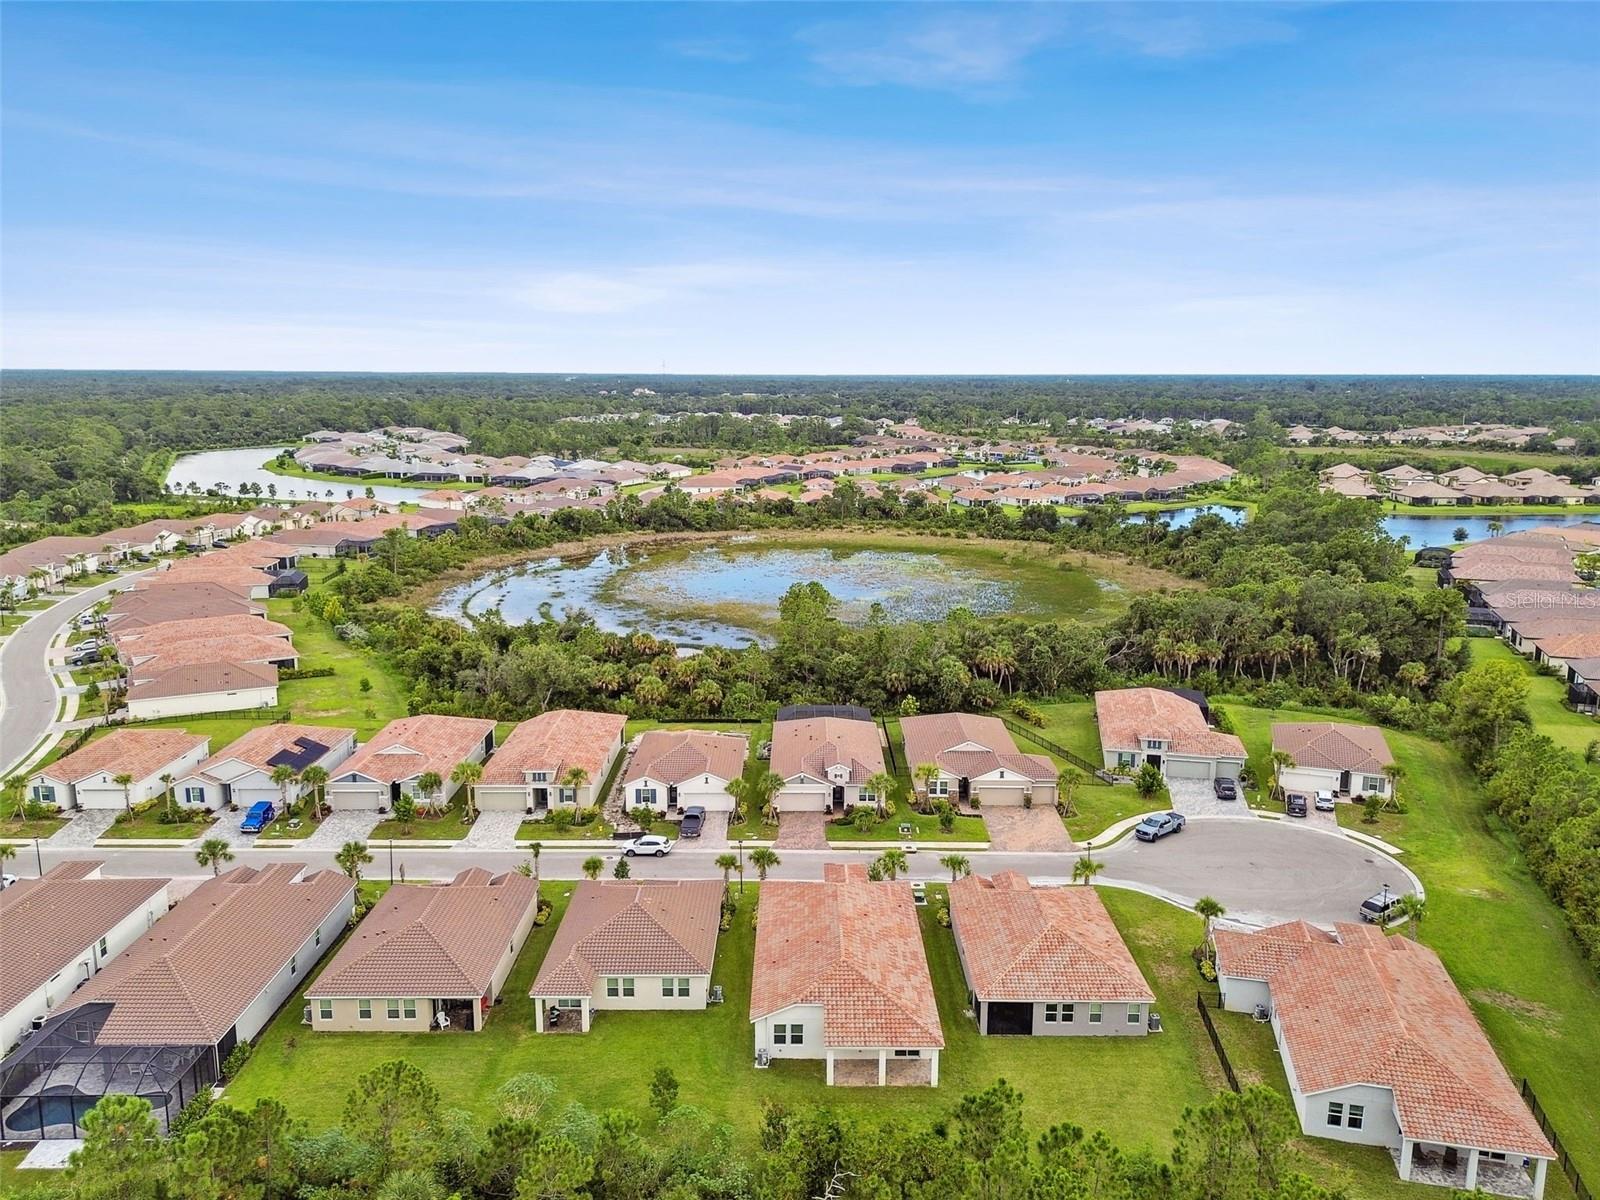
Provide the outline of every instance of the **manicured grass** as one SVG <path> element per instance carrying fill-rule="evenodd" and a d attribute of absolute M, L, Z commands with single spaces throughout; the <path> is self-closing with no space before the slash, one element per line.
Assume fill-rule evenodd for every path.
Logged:
<path fill-rule="evenodd" d="M 128 840 L 159 839 L 181 841 L 193 839 L 207 833 L 215 822 L 215 818 L 202 815 L 191 821 L 180 823 L 161 823 L 158 819 L 159 809 L 153 809 L 147 812 L 135 814 L 130 820 L 118 820 L 101 836 L 107 840 Z"/>
<path fill-rule="evenodd" d="M 953 829 L 947 833 L 941 829 L 936 815 L 918 812 L 900 804 L 894 816 L 877 821 L 864 831 L 857 828 L 853 820 L 830 821 L 825 828 L 828 842 L 899 842 L 903 841 L 928 842 L 988 842 L 989 836 L 981 816 L 956 815 Z M 900 833 L 901 824 L 912 824 L 914 832 L 908 836 Z"/>
<path fill-rule="evenodd" d="M 1160 807 L 1160 799 L 1144 799 L 1130 786 L 1107 785 L 1056 757 L 1057 766 L 1062 770 L 1060 793 L 1065 798 L 1069 776 L 1073 780 L 1072 799 L 1074 814 L 1063 822 L 1076 841 L 1087 840 L 1121 820 Z M 1092 763 L 1103 762 L 1093 701 L 1085 700 L 1035 705 L 1046 722 L 1037 732 L 1042 736 Z M 1018 744 L 1024 751 L 1037 752 L 1043 750 L 1022 737 Z"/>
<path fill-rule="evenodd" d="M 1420 735 L 1384 730 L 1388 743 L 1405 773 L 1398 789 L 1409 810 L 1403 815 L 1385 815 L 1376 827 L 1360 824 L 1359 813 L 1341 813 L 1341 824 L 1380 836 L 1405 851 L 1403 862 L 1423 880 L 1429 904 L 1420 938 L 1436 950 L 1486 1030 L 1513 1079 L 1528 1078 L 1586 1180 L 1600 1176 L 1600 1091 L 1587 1082 L 1600 1078 L 1600 981 L 1579 954 L 1560 914 L 1531 875 L 1513 835 L 1488 808 L 1478 780 L 1453 749 Z M 1255 764 L 1269 751 L 1270 722 L 1324 718 L 1302 710 L 1263 711 L 1221 697 Z"/>
<path fill-rule="evenodd" d="M 368 839 L 370 844 L 389 841 L 456 841 L 464 838 L 471 828 L 471 824 L 463 823 L 464 799 L 459 791 L 449 804 L 432 815 L 419 814 L 408 824 L 393 818 L 382 821 L 373 829 Z"/>
<path fill-rule="evenodd" d="M 1527 708 L 1535 730 L 1582 757 L 1588 745 L 1600 739 L 1600 721 L 1572 710 L 1565 703 L 1566 687 L 1558 677 L 1538 674 L 1531 660 L 1518 653 L 1500 638 L 1467 638 L 1467 644 L 1474 664 L 1489 662 L 1511 662 L 1520 667 L 1528 678 L 1529 686 Z"/>
<path fill-rule="evenodd" d="M 418 483 L 379 475 L 353 476 L 307 470 L 299 467 L 284 467 L 275 459 L 270 459 L 261 466 L 270 473 L 290 478 L 303 479 L 339 485 L 354 490 L 357 497 L 363 495 L 367 486 L 374 485 L 398 488 L 415 489 L 419 495 L 432 490 L 453 490 L 467 492 L 481 489 L 488 485 L 478 482 Z"/>
<path fill-rule="evenodd" d="M 268 618 L 290 626 L 302 668 L 334 667 L 333 676 L 289 680 L 279 684 L 279 706 L 290 709 L 295 721 L 355 728 L 359 740 L 364 741 L 390 721 L 408 714 L 402 681 L 378 656 L 339 640 L 330 626 L 305 610 L 296 611 L 293 599 L 268 600 Z M 367 678 L 372 686 L 366 693 L 360 690 L 360 679 Z"/>
<path fill-rule="evenodd" d="M 559 829 L 548 820 L 526 821 L 520 825 L 517 836 L 519 841 L 530 841 L 547 842 L 567 840 L 605 840 L 612 836 L 615 826 L 603 820 L 597 819 L 587 824 Z M 661 827 L 675 830 L 676 826 L 669 822 L 660 822 Z M 652 828 L 658 823 L 651 822 Z"/>
<path fill-rule="evenodd" d="M 1382 500 L 1382 511 L 1387 515 L 1412 515 L 1436 517 L 1461 516 L 1491 517 L 1496 516 L 1534 517 L 1600 513 L 1600 505 L 1590 504 L 1565 505 L 1508 503 L 1461 505 L 1426 505 Z"/>
<path fill-rule="evenodd" d="M 681 1100 L 734 1127 L 740 1144 L 752 1145 L 766 1100 L 797 1106 L 821 1103 L 866 1121 L 927 1122 L 944 1115 L 964 1094 L 1004 1077 L 1025 1094 L 1025 1118 L 1036 1132 L 1062 1120 L 1107 1130 L 1122 1147 L 1166 1150 L 1184 1105 L 1204 1100 L 1222 1081 L 1193 1009 L 1192 970 L 1182 956 L 1199 936 L 1199 919 L 1146 897 L 1107 890 L 1106 899 L 1157 992 L 1169 1032 L 1144 1038 L 981 1038 L 965 1014 L 965 989 L 951 934 L 933 919 L 933 904 L 923 911 L 923 932 L 947 1043 L 939 1088 L 826 1088 L 822 1062 L 781 1061 L 765 1072 L 754 1070 L 748 1012 L 754 939 L 750 918 L 759 888 L 748 884 L 731 928 L 720 940 L 713 980 L 724 988 L 727 1003 L 699 1012 L 601 1012 L 589 1034 L 536 1035 L 526 993 L 565 909 L 570 885 L 546 881 L 544 890 L 556 906 L 550 923 L 532 934 L 482 1034 L 314 1034 L 300 1024 L 300 998 L 291 1001 L 265 1032 L 252 1059 L 227 1092 L 227 1102 L 247 1106 L 262 1097 L 278 1098 L 317 1128 L 338 1122 L 346 1094 L 361 1072 L 390 1058 L 406 1058 L 424 1069 L 439 1088 L 444 1105 L 486 1116 L 494 1111 L 495 1091 L 511 1075 L 532 1070 L 554 1079 L 562 1096 L 595 1111 L 619 1106 L 645 1116 L 648 1080 L 655 1065 L 670 1065 L 681 1084 Z"/>

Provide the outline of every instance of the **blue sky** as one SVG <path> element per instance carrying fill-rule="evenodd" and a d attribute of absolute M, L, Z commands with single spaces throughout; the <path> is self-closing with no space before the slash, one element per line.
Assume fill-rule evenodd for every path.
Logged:
<path fill-rule="evenodd" d="M 748 372 L 1590 372 L 1600 370 L 1600 12 L 1596 4 L 722 5 L 4 4 L 3 21 L 3 354 L 16 367 Z"/>

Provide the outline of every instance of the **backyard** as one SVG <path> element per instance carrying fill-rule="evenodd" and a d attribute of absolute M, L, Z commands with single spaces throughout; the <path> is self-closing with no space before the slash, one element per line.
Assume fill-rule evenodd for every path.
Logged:
<path fill-rule="evenodd" d="M 1527 676 L 1529 687 L 1527 706 L 1535 730 L 1582 757 L 1590 745 L 1600 739 L 1600 721 L 1572 710 L 1565 703 L 1566 686 L 1555 676 L 1540 674 L 1529 659 L 1514 650 L 1500 638 L 1477 637 L 1466 640 L 1473 663 L 1510 662 L 1519 666 Z"/>

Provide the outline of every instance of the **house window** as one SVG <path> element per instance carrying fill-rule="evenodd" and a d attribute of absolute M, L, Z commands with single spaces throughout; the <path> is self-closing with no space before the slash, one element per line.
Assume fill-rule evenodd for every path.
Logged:
<path fill-rule="evenodd" d="M 685 998 L 689 996 L 689 977 L 663 977 L 661 981 L 663 997 L 681 997 Z"/>
<path fill-rule="evenodd" d="M 921 1053 L 920 1049 L 894 1049 L 893 1056 L 899 1058 L 921 1058 Z"/>
<path fill-rule="evenodd" d="M 1362 778 L 1362 789 L 1364 793 L 1376 793 L 1381 792 L 1385 789 L 1386 779 L 1365 774 Z"/>
<path fill-rule="evenodd" d="M 1328 1126 L 1338 1127 L 1343 1125 L 1344 1111 L 1344 1105 L 1340 1102 L 1330 1102 L 1328 1105 L 1326 1122 Z"/>
<path fill-rule="evenodd" d="M 950 793 L 950 783 L 949 779 L 940 778 L 930 781 L 928 788 L 928 794 L 931 796 L 947 797 Z"/>
<path fill-rule="evenodd" d="M 1136 1025 L 1140 1023 L 1141 1017 L 1141 1011 L 1139 1006 L 1135 1004 L 1129 1004 L 1127 1007 L 1127 1023 Z"/>
<path fill-rule="evenodd" d="M 1133 752 L 1119 751 L 1117 754 L 1117 768 L 1131 768 L 1134 764 L 1136 756 Z"/>
<path fill-rule="evenodd" d="M 657 801 L 657 792 L 655 788 L 637 788 L 635 794 L 635 805 L 654 808 Z"/>
<path fill-rule="evenodd" d="M 1145 739 L 1143 743 L 1146 750 L 1159 751 L 1162 747 L 1164 743 L 1158 739 Z"/>
<path fill-rule="evenodd" d="M 783 1024 L 774 1024 L 773 1029 L 772 1040 L 774 1045 L 787 1045 L 787 1025 Z"/>
<path fill-rule="evenodd" d="M 204 787 L 189 786 L 184 788 L 184 803 L 203 805 L 206 799 Z"/>
<path fill-rule="evenodd" d="M 55 790 L 53 786 L 44 784 L 34 786 L 31 790 L 33 799 L 41 803 L 55 804 Z"/>
<path fill-rule="evenodd" d="M 417 1014 L 416 1002 L 415 999 L 407 999 L 403 1001 L 403 1009 L 404 1017 L 409 1020 L 415 1019 Z"/>
<path fill-rule="evenodd" d="M 1348 1106 L 1346 1121 L 1346 1127 L 1353 1130 L 1358 1130 L 1363 1127 L 1364 1119 L 1364 1105 L 1352 1104 Z"/>
<path fill-rule="evenodd" d="M 878 802 L 875 794 L 863 788 L 860 792 L 858 802 L 863 805 L 874 805 Z"/>
<path fill-rule="evenodd" d="M 100 937 L 98 947 L 99 953 L 102 958 L 108 954 L 108 937 Z"/>
<path fill-rule="evenodd" d="M 386 1015 L 388 1020 L 399 1020 L 401 1013 L 400 1002 L 398 998 L 389 998 L 386 1002 Z"/>
<path fill-rule="evenodd" d="M 582 1009 L 582 998 L 558 998 L 555 1003 L 557 1008 L 566 1009 Z"/>
<path fill-rule="evenodd" d="M 321 942 L 321 932 L 320 927 L 314 932 L 314 945 L 320 946 Z"/>
<path fill-rule="evenodd" d="M 297 956 L 292 956 L 290 961 L 289 968 L 291 975 L 297 974 Z"/>
<path fill-rule="evenodd" d="M 362 999 L 358 1001 L 358 1018 L 362 1020 L 370 1020 L 372 1017 L 372 1003 L 370 999 Z"/>
<path fill-rule="evenodd" d="M 792 1023 L 789 1027 L 790 1044 L 794 1046 L 804 1045 L 804 1025 L 797 1023 Z"/>
<path fill-rule="evenodd" d="M 606 993 L 608 997 L 615 998 L 619 996 L 624 997 L 633 997 L 635 993 L 635 980 L 631 978 L 608 977 L 606 981 Z"/>
<path fill-rule="evenodd" d="M 530 775 L 531 782 L 549 782 L 550 778 L 550 772 L 546 771 L 532 771 Z"/>
<path fill-rule="evenodd" d="M 1090 1024 L 1098 1024 L 1102 1022 L 1102 1005 L 1098 1003 L 1093 1003 L 1089 1005 L 1089 1015 L 1088 1019 Z"/>
<path fill-rule="evenodd" d="M 575 804 L 577 797 L 577 790 L 574 788 L 564 787 L 559 789 L 559 796 L 560 802 L 564 803 Z"/>
<path fill-rule="evenodd" d="M 333 1002 L 329 999 L 323 999 L 319 1001 L 319 1015 L 321 1020 L 328 1021 L 332 1019 L 333 1015 Z"/>

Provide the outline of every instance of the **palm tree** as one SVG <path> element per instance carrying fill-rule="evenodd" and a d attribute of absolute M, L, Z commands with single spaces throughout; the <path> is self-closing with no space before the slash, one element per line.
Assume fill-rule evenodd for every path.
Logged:
<path fill-rule="evenodd" d="M 891 848 L 882 852 L 877 861 L 884 875 L 891 881 L 895 881 L 900 873 L 909 873 L 909 865 L 905 852 L 898 848 Z"/>
<path fill-rule="evenodd" d="M 1406 933 L 1414 940 L 1419 940 L 1421 925 L 1426 915 L 1427 903 L 1424 897 L 1416 893 L 1408 893 L 1400 898 L 1396 906 L 1396 911 L 1406 920 L 1408 927 Z"/>
<path fill-rule="evenodd" d="M 1404 767 L 1395 761 L 1384 766 L 1383 771 L 1388 783 L 1383 807 L 1395 811 L 1399 811 L 1398 783 L 1404 774 Z"/>
<path fill-rule="evenodd" d="M 886 815 L 890 794 L 895 784 L 894 778 L 885 772 L 877 772 L 870 776 L 862 785 L 862 790 L 874 797 L 875 808 L 880 818 Z"/>
<path fill-rule="evenodd" d="M 1201 945 L 1202 950 L 1209 943 L 1213 922 L 1224 915 L 1227 909 L 1218 901 L 1211 896 L 1203 896 L 1194 904 L 1194 911 L 1203 918 L 1204 924 L 1203 937 Z"/>
<path fill-rule="evenodd" d="M 736 855 L 729 853 L 723 853 L 715 859 L 714 865 L 722 871 L 726 888 L 730 880 L 732 871 L 738 868 L 739 860 Z"/>
<path fill-rule="evenodd" d="M 531 856 L 532 866 L 532 875 L 536 880 L 539 876 L 539 862 L 542 851 L 542 843 L 535 841 L 529 847 Z"/>
<path fill-rule="evenodd" d="M 564 773 L 559 782 L 560 786 L 572 791 L 574 804 L 577 805 L 577 792 L 586 785 L 590 778 L 589 771 L 580 766 L 573 766 Z M 481 767 L 479 772 L 481 776 Z"/>
<path fill-rule="evenodd" d="M 1088 885 L 1104 868 L 1104 864 L 1095 861 L 1087 854 L 1078 859 L 1074 865 L 1072 875 L 1074 883 Z"/>
<path fill-rule="evenodd" d="M 613 877 L 619 880 L 625 880 L 629 878 L 631 874 L 631 869 L 626 858 L 619 857 L 613 869 Z"/>
<path fill-rule="evenodd" d="M 603 867 L 603 860 L 598 856 L 590 856 L 582 863 L 582 871 L 589 880 L 596 880 Z"/>
<path fill-rule="evenodd" d="M 10 843 L 0 843 L 0 865 L 3 865 L 16 857 L 18 852 L 16 846 Z"/>
<path fill-rule="evenodd" d="M 430 770 L 419 776 L 416 786 L 418 792 L 423 796 L 424 806 L 432 816 L 436 806 L 438 798 L 443 786 L 443 780 L 439 773 Z"/>
<path fill-rule="evenodd" d="M 319 765 L 313 765 L 304 769 L 301 774 L 301 780 L 304 785 L 310 787 L 313 793 L 313 806 L 312 815 L 315 820 L 321 818 L 323 790 L 328 781 L 329 777 L 327 770 Z"/>
<path fill-rule="evenodd" d="M 286 812 L 289 807 L 289 789 L 299 778 L 295 769 L 287 763 L 281 763 L 273 767 L 270 773 L 271 782 L 280 788 L 280 811 Z"/>
<path fill-rule="evenodd" d="M 204 840 L 195 853 L 196 862 L 203 867 L 210 866 L 215 878 L 220 872 L 220 865 L 234 860 L 235 856 L 224 839 L 212 837 Z"/>
<path fill-rule="evenodd" d="M 1272 774 L 1272 785 L 1273 795 L 1281 791 L 1281 777 L 1284 771 L 1294 766 L 1294 757 L 1285 751 L 1275 750 L 1271 753 L 1270 759 Z"/>
<path fill-rule="evenodd" d="M 358 884 L 361 879 L 361 870 L 364 865 L 371 864 L 374 860 L 365 843 L 353 840 L 345 843 L 336 854 L 335 861 L 340 870 Z"/>
<path fill-rule="evenodd" d="M 764 770 L 754 775 L 744 775 L 728 783 L 727 790 L 737 803 L 746 813 L 759 816 L 761 820 L 770 822 L 774 815 L 771 811 L 771 805 L 784 784 L 783 778 L 770 770 Z"/>
<path fill-rule="evenodd" d="M 940 864 L 951 871 L 951 881 L 954 882 L 960 877 L 971 875 L 971 868 L 970 859 L 966 856 L 952 853 L 942 856 L 939 860 Z"/>
<path fill-rule="evenodd" d="M 167 816 L 171 817 L 173 810 L 174 793 L 173 786 L 176 777 L 169 773 L 164 773 L 159 777 L 164 789 L 164 810 Z"/>
<path fill-rule="evenodd" d="M 759 846 L 752 849 L 750 853 L 750 861 L 757 871 L 758 880 L 764 882 L 767 878 L 770 869 L 780 864 L 781 860 L 778 854 L 770 847 Z"/>
<path fill-rule="evenodd" d="M 1504 523 L 1497 517 L 1493 517 L 1487 523 L 1487 528 L 1491 536 L 1496 536 L 1504 530 Z"/>
<path fill-rule="evenodd" d="M 125 804 L 125 810 L 131 817 L 131 787 L 135 778 L 129 773 L 123 772 L 114 776 L 114 783 L 124 790 Z"/>
<path fill-rule="evenodd" d="M 931 800 L 931 783 L 937 779 L 941 773 L 939 767 L 933 763 L 921 763 L 914 768 L 912 774 L 914 790 L 922 796 L 925 801 Z"/>
<path fill-rule="evenodd" d="M 475 788 L 483 774 L 483 764 L 478 762 L 464 761 L 457 764 L 453 769 L 450 777 L 452 782 L 464 789 L 466 814 L 464 819 L 469 822 L 475 819 L 477 813 L 475 799 Z"/>

